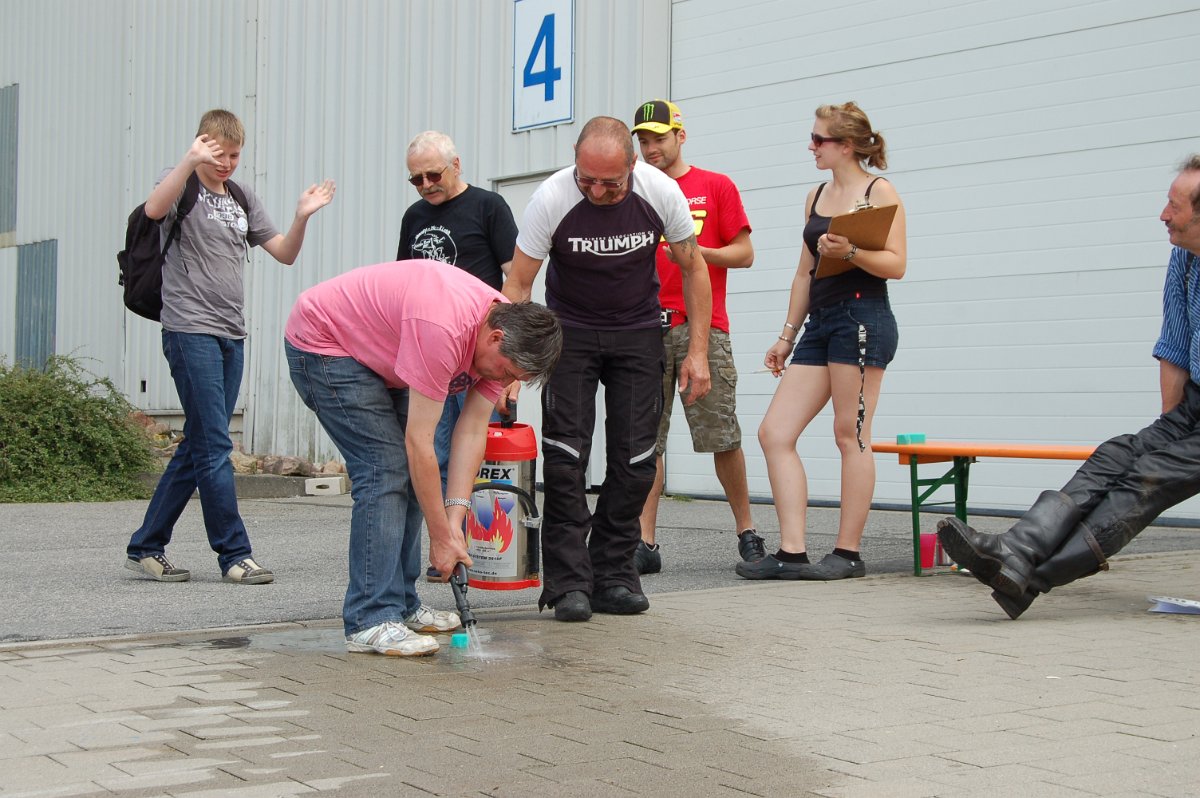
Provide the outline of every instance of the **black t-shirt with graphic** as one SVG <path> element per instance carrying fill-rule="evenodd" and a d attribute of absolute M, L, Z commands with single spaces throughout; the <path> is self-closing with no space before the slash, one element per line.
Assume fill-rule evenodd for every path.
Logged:
<path fill-rule="evenodd" d="M 503 282 L 502 264 L 512 260 L 518 230 L 510 208 L 500 194 L 469 185 L 461 194 L 445 202 L 435 205 L 421 199 L 408 208 L 402 219 L 397 260 L 420 259 L 436 260 L 453 265 L 475 276 L 496 290 L 500 290 Z"/>

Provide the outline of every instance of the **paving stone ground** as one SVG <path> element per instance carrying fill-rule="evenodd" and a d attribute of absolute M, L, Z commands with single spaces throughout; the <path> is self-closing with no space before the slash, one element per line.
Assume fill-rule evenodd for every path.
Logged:
<path fill-rule="evenodd" d="M 1148 594 L 1200 598 L 1199 551 L 1175 550 L 1115 557 L 1112 570 L 1041 597 L 1020 621 L 1009 621 L 972 577 L 946 573 L 919 579 L 896 569 L 837 583 L 748 582 L 726 577 L 720 586 L 650 593 L 652 609 L 639 617 L 597 616 L 588 624 L 560 624 L 527 604 L 480 608 L 481 651 L 442 650 L 431 658 L 405 659 L 346 653 L 335 609 L 323 618 L 210 629 L 213 607 L 196 607 L 196 629 L 0 644 L 0 796 L 162 796 L 262 798 L 323 793 L 335 796 L 825 796 L 829 798 L 954 796 L 1200 796 L 1200 618 L 1149 613 Z M 216 583 L 208 602 L 243 602 L 257 593 Z M 48 591 L 44 581 L 6 577 L 1 593 Z M 143 613 L 172 586 L 136 582 Z M 82 590 L 72 597 L 83 613 L 100 611 Z M 130 608 L 109 608 L 117 627 Z"/>

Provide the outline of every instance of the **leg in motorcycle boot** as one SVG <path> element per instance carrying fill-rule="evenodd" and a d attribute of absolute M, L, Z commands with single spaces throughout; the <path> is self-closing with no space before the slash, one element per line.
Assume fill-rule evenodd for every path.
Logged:
<path fill-rule="evenodd" d="M 1049 592 L 1054 587 L 1060 587 L 1108 568 L 1107 558 L 1102 548 L 1085 524 L 1080 524 L 1075 531 L 1049 559 L 1037 566 L 1031 577 L 1027 588 L 1018 599 L 996 590 L 992 593 L 992 597 L 1012 620 L 1016 620 L 1040 594 Z"/>
<path fill-rule="evenodd" d="M 996 535 L 978 533 L 957 518 L 947 518 L 939 523 L 937 534 L 944 549 L 957 564 L 967 569 L 981 582 L 1004 594 L 1017 598 L 1021 597 L 1035 568 L 1049 558 L 1080 521 L 1081 511 L 1069 497 L 1060 491 L 1044 491 L 1034 504 L 1007 533 Z"/>

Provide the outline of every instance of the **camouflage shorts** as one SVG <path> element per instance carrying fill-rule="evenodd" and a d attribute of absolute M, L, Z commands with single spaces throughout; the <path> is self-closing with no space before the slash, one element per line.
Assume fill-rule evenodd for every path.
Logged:
<path fill-rule="evenodd" d="M 708 361 L 712 384 L 710 392 L 696 403 L 684 406 L 684 413 L 690 428 L 694 452 L 720 452 L 738 449 L 741 444 L 741 431 L 736 415 L 736 395 L 737 375 L 733 360 L 729 333 L 712 328 L 709 335 Z M 665 363 L 666 367 L 663 384 L 664 408 L 658 431 L 657 452 L 660 456 L 665 450 L 680 367 L 687 353 L 689 325 L 685 322 L 664 334 Z"/>

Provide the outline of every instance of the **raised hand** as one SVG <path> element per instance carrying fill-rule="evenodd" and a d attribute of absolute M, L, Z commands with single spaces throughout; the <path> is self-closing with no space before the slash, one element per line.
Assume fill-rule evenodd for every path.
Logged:
<path fill-rule="evenodd" d="M 219 158 L 224 152 L 218 142 L 207 134 L 202 134 L 195 139 L 190 147 L 186 157 L 193 167 L 201 164 L 220 165 Z"/>
<path fill-rule="evenodd" d="M 327 179 L 321 183 L 312 185 L 302 193 L 297 206 L 297 215 L 306 218 L 330 203 L 336 191 L 335 182 Z"/>

